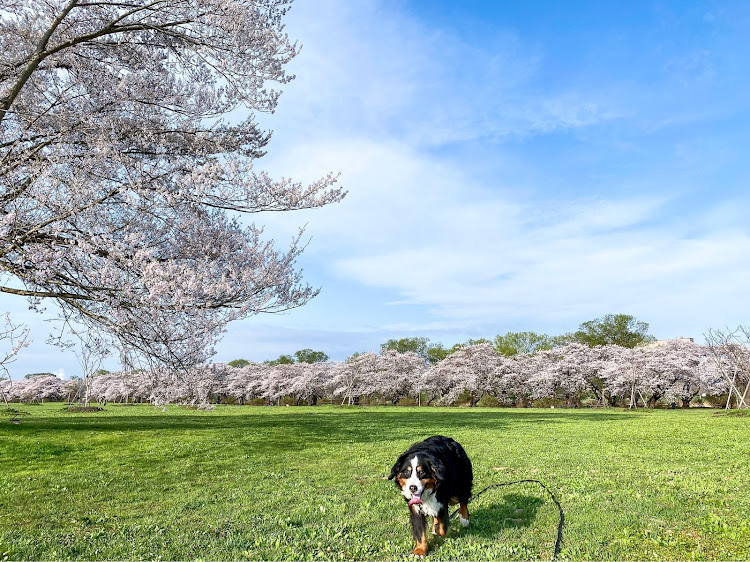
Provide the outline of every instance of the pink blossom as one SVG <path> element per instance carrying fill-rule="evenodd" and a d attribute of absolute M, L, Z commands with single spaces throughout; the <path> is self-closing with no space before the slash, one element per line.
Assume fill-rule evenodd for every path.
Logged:
<path fill-rule="evenodd" d="M 341 200 L 345 192 L 335 187 L 336 177 L 329 174 L 307 186 L 286 178 L 275 180 L 255 168 L 271 137 L 256 125 L 252 112 L 242 123 L 230 124 L 222 117 L 239 108 L 273 113 L 281 93 L 270 85 L 283 85 L 293 78 L 283 70 L 299 51 L 284 32 L 285 3 L 252 1 L 174 0 L 127 5 L 109 0 L 94 3 L 25 0 L 3 4 L 0 14 L 0 217 L 0 268 L 11 278 L 0 290 L 30 298 L 36 307 L 43 298 L 56 300 L 67 320 L 107 334 L 131 363 L 143 359 L 181 369 L 205 362 L 228 322 L 263 312 L 280 312 L 304 305 L 319 291 L 303 283 L 295 262 L 305 247 L 302 230 L 285 251 L 279 251 L 256 224 L 244 225 L 234 215 L 315 208 Z"/>

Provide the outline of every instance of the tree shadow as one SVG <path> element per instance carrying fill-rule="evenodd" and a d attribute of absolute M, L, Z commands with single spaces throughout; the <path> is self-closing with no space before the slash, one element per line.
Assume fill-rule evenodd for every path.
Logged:
<path fill-rule="evenodd" d="M 476 507 L 472 509 L 470 504 L 471 525 L 465 530 L 469 534 L 485 537 L 490 537 L 496 534 L 499 529 L 529 527 L 535 519 L 539 508 L 545 504 L 544 500 L 537 496 L 513 493 L 504 495 L 502 503 L 495 502 Z"/>
<path fill-rule="evenodd" d="M 48 432 L 56 435 L 59 431 L 104 434 L 112 432 L 134 434 L 142 432 L 166 435 L 170 433 L 198 433 L 205 431 L 217 436 L 226 434 L 239 444 L 248 446 L 257 454 L 281 450 L 298 451 L 316 447 L 321 444 L 346 446 L 359 443 L 382 443 L 392 447 L 394 457 L 410 444 L 433 434 L 459 435 L 468 427 L 477 430 L 500 431 L 518 424 L 558 424 L 611 421 L 626 422 L 634 417 L 616 413 L 572 411 L 478 410 L 433 408 L 306 407 L 225 406 L 213 411 L 203 412 L 169 409 L 163 412 L 157 409 L 134 411 L 114 405 L 108 405 L 106 411 L 90 413 L 64 413 L 51 416 L 33 416 L 14 428 L 16 433 L 41 435 Z"/>
<path fill-rule="evenodd" d="M 174 406 L 166 411 L 146 405 L 137 405 L 142 411 L 122 416 L 118 411 L 124 406 L 119 404 L 109 404 L 104 411 L 90 412 L 68 412 L 48 417 L 40 416 L 34 421 L 39 428 L 53 425 L 75 430 L 95 427 L 104 431 L 111 429 L 147 430 L 176 428 L 183 429 L 219 428 L 251 424 L 261 426 L 319 426 L 329 430 L 334 428 L 346 432 L 372 428 L 373 420 L 380 425 L 394 426 L 400 436 L 408 435 L 412 431 L 421 436 L 429 426 L 440 428 L 461 428 L 470 423 L 474 427 L 486 426 L 494 429 L 518 422 L 541 424 L 575 423 L 581 421 L 599 422 L 616 420 L 624 421 L 633 417 L 621 413 L 613 414 L 598 411 L 558 410 L 554 412 L 525 409 L 474 409 L 454 408 L 376 407 L 298 406 L 286 408 L 275 406 L 222 406 L 220 410 L 204 411 L 177 410 Z"/>
<path fill-rule="evenodd" d="M 470 503 L 469 507 L 471 522 L 467 528 L 462 527 L 457 516 L 451 520 L 449 535 L 471 535 L 483 538 L 491 539 L 504 529 L 514 529 L 530 527 L 537 516 L 537 512 L 546 502 L 538 496 L 512 493 L 502 496 L 502 502 L 484 503 L 484 505 L 473 507 Z M 445 538 L 435 537 L 431 549 L 438 550 Z"/>

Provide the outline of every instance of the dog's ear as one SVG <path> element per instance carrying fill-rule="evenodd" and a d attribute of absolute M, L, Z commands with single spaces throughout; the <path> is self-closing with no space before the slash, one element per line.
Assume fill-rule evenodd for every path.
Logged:
<path fill-rule="evenodd" d="M 436 487 L 440 485 L 440 483 L 444 481 L 446 477 L 446 473 L 444 463 L 440 462 L 433 458 L 430 458 L 426 461 L 429 465 L 429 470 L 436 480 Z"/>
<path fill-rule="evenodd" d="M 393 466 L 390 474 L 388 478 L 390 480 L 394 479 L 400 471 L 404 460 L 407 454 L 402 454 Z"/>

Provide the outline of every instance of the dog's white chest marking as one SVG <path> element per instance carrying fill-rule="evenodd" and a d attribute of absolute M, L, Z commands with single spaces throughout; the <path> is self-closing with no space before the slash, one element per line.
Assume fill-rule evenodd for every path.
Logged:
<path fill-rule="evenodd" d="M 437 517 L 440 510 L 444 505 L 438 501 L 432 491 L 428 489 L 422 494 L 422 503 L 411 506 L 419 513 L 424 516 L 428 516 Z"/>

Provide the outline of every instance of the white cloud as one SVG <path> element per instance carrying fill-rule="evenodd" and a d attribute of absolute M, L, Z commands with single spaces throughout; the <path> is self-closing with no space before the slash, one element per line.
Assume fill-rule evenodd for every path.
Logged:
<path fill-rule="evenodd" d="M 341 161 L 344 181 L 352 190 L 343 204 L 306 215 L 313 241 L 309 250 L 340 281 L 389 292 L 393 296 L 380 302 L 394 309 L 386 326 L 395 330 L 453 331 L 471 332 L 472 327 L 496 326 L 498 322 L 554 326 L 564 324 L 570 329 L 585 320 L 610 312 L 636 313 L 663 326 L 667 336 L 674 329 L 698 337 L 719 307 L 726 313 L 737 306 L 716 293 L 716 278 L 726 278 L 731 286 L 750 280 L 750 274 L 738 256 L 750 250 L 750 238 L 727 221 L 720 230 L 716 213 L 724 217 L 721 202 L 715 213 L 710 205 L 681 218 L 672 214 L 677 197 L 660 194 L 566 199 L 553 193 L 528 201 L 500 185 L 487 187 L 460 168 L 407 145 L 349 139 L 345 142 L 295 147 L 294 173 L 304 175 L 327 158 Z M 684 316 L 688 308 L 700 312 L 690 324 Z M 292 214 L 277 219 L 296 224 Z M 360 310 L 368 310 L 372 303 L 362 302 Z"/>
<path fill-rule="evenodd" d="M 511 136 L 523 136 L 585 127 L 618 117 L 622 112 L 612 106 L 612 96 L 589 85 L 584 89 L 561 88 L 540 91 L 534 82 L 545 63 L 536 46 L 525 44 L 513 30 L 500 28 L 482 43 L 472 42 L 446 30 L 434 29 L 396 9 L 387 9 L 378 1 L 351 2 L 336 0 L 318 0 L 314 2 L 296 4 L 289 16 L 287 30 L 291 36 L 302 38 L 302 51 L 289 67 L 297 78 L 285 88 L 277 114 L 266 122 L 282 136 L 311 139 L 364 135 L 371 139 L 402 140 L 414 146 L 430 147 L 481 138 L 496 139 Z"/>
<path fill-rule="evenodd" d="M 559 333 L 607 312 L 626 312 L 650 322 L 656 336 L 697 336 L 708 327 L 747 323 L 750 272 L 744 262 L 750 243 L 745 225 L 747 202 L 742 196 L 686 204 L 679 196 L 722 180 L 735 162 L 741 134 L 718 147 L 716 139 L 690 128 L 714 114 L 733 111 L 707 94 L 699 102 L 676 80 L 646 84 L 638 72 L 610 70 L 601 80 L 547 79 L 551 64 L 543 49 L 512 29 L 499 29 L 492 40 L 459 37 L 448 30 L 433 29 L 376 0 L 295 2 L 286 30 L 304 46 L 290 69 L 298 78 L 286 87 L 276 115 L 260 117 L 262 124 L 277 131 L 260 166 L 273 174 L 310 182 L 334 170 L 350 193 L 343 203 L 312 211 L 254 216 L 282 246 L 306 222 L 312 241 L 301 260 L 311 285 L 323 284 L 324 293 L 305 308 L 271 319 L 251 319 L 232 326 L 217 359 L 232 360 L 250 348 L 258 360 L 312 346 L 339 358 L 399 334 L 423 334 L 450 344 L 464 337 L 490 336 L 508 329 L 530 329 Z M 698 50 L 699 57 L 671 60 L 669 71 L 710 81 L 717 66 Z M 16 366 L 29 372 L 59 364 L 60 353 L 35 342 Z M 543 147 L 545 141 L 575 131 L 575 141 Z M 678 142 L 646 138 L 676 127 Z M 50 328 L 33 319 L 37 326 L 32 338 L 42 343 Z M 559 59 L 572 68 L 578 63 L 563 53 Z M 70 372 L 78 370 L 74 358 L 63 366 Z M 655 72 L 644 60 L 643 76 Z M 594 128 L 607 124 L 597 139 Z M 564 144 L 564 157 L 553 153 Z M 656 61 L 658 77 L 664 65 Z"/>

